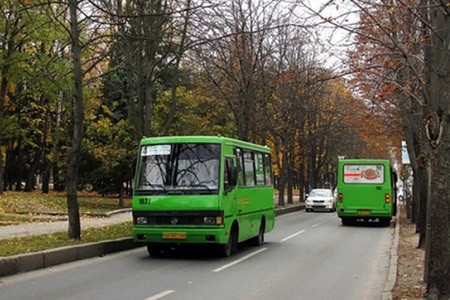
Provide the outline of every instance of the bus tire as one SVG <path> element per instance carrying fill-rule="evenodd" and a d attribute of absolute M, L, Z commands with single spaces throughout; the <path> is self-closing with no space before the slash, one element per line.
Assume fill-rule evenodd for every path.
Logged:
<path fill-rule="evenodd" d="M 163 255 L 164 249 L 166 249 L 167 248 L 163 245 L 158 243 L 150 243 L 152 244 L 147 244 L 147 250 L 150 256 L 155 257 L 160 257 Z"/>
<path fill-rule="evenodd" d="M 250 240 L 251 244 L 251 245 L 255 246 L 259 246 L 263 244 L 264 240 L 265 224 L 264 220 L 261 220 L 261 223 L 260 223 L 258 235 L 254 237 Z"/>
<path fill-rule="evenodd" d="M 342 225 L 347 226 L 351 225 L 353 224 L 353 220 L 351 218 L 347 217 L 343 217 L 341 218 L 342 224 Z"/>
<path fill-rule="evenodd" d="M 235 253 L 237 251 L 238 237 L 238 230 L 236 225 L 234 224 L 232 227 L 227 244 L 220 244 L 219 247 L 219 255 L 223 257 L 228 257 Z"/>
<path fill-rule="evenodd" d="M 391 220 L 391 218 L 390 217 L 386 217 L 384 218 L 380 218 L 380 222 L 382 226 L 386 226 L 386 227 L 390 226 Z"/>

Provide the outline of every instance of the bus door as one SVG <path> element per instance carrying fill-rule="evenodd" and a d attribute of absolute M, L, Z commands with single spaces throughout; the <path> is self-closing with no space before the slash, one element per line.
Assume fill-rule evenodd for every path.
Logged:
<path fill-rule="evenodd" d="M 236 158 L 233 156 L 226 156 L 224 166 L 224 176 L 223 174 L 224 182 L 224 193 L 223 197 L 222 206 L 224 210 L 225 218 L 229 218 L 235 216 L 237 213 L 237 204 L 236 185 L 237 175 Z"/>
<path fill-rule="evenodd" d="M 240 230 L 239 235 L 245 239 L 253 235 L 257 228 L 256 220 L 252 219 L 256 216 L 252 213 L 253 209 L 256 204 L 255 199 L 255 193 L 257 193 L 255 174 L 254 153 L 250 150 L 236 148 L 237 169 L 238 173 L 236 192 L 235 191 L 237 206 L 237 213 L 240 226 L 239 225 Z"/>

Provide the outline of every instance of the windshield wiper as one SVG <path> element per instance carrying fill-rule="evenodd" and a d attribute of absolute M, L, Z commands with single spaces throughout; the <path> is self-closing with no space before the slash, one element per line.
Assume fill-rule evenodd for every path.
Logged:
<path fill-rule="evenodd" d="M 198 183 L 200 184 L 191 184 L 190 187 L 197 188 L 197 187 L 206 188 L 207 190 L 211 190 L 207 185 L 203 183 Z"/>
<path fill-rule="evenodd" d="M 212 189 L 207 185 L 204 183 L 198 183 L 200 184 L 194 184 L 190 186 L 194 188 L 198 188 L 198 187 L 202 188 L 202 190 L 198 189 L 200 190 L 195 189 L 197 190 L 195 191 L 201 191 L 206 189 L 208 194 L 212 194 L 213 193 L 213 189 Z"/>
<path fill-rule="evenodd" d="M 167 191 L 166 187 L 162 184 L 157 184 L 151 183 L 145 179 L 144 178 L 144 182 L 143 183 L 148 186 L 150 186 L 150 187 L 155 189 L 156 190 L 154 191 L 159 190 L 161 190 L 156 188 L 160 188 L 166 192 L 167 192 Z"/>

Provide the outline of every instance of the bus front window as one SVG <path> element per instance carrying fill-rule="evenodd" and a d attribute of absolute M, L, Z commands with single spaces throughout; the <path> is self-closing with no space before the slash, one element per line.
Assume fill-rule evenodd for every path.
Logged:
<path fill-rule="evenodd" d="M 165 144 L 163 145 L 146 145 L 141 147 L 140 163 L 138 183 L 136 191 L 138 193 L 217 193 L 219 188 L 219 176 L 220 144 Z"/>

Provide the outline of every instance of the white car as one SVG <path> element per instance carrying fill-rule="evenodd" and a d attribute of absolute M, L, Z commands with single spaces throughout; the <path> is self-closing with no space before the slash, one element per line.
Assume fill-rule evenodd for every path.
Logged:
<path fill-rule="evenodd" d="M 334 197 L 333 192 L 329 189 L 313 189 L 309 194 L 305 202 L 305 208 L 307 212 L 317 210 L 336 211 L 336 198 Z"/>

